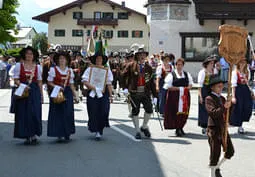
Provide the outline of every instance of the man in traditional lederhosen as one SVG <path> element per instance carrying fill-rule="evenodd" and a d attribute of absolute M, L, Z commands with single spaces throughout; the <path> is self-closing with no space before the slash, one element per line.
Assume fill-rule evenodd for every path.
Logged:
<path fill-rule="evenodd" d="M 124 73 L 126 73 L 130 63 L 131 63 L 135 62 L 134 57 L 135 57 L 134 52 L 132 49 L 131 51 L 126 54 L 125 64 L 124 62 L 123 65 L 123 69 L 121 71 L 121 78 L 122 82 L 121 87 L 123 90 L 123 94 L 127 97 L 126 101 L 128 105 L 129 115 L 130 118 L 132 118 L 132 107 L 129 93 L 127 87 L 128 89 L 128 83 L 129 85 L 128 77 L 124 75 L 126 74 Z"/>
<path fill-rule="evenodd" d="M 150 138 L 151 134 L 149 130 L 148 123 L 150 119 L 153 112 L 153 108 L 151 98 L 151 94 L 152 92 L 154 98 L 152 102 L 157 102 L 157 96 L 155 87 L 155 83 L 152 76 L 152 68 L 146 60 L 149 53 L 144 50 L 144 46 L 141 46 L 135 54 L 135 61 L 129 64 L 125 71 L 124 76 L 126 76 L 128 80 L 128 90 L 130 93 L 131 102 L 132 106 L 132 117 L 136 132 L 135 138 L 137 139 L 141 139 L 141 132 L 143 132 L 146 137 Z M 139 117 L 138 117 L 140 110 L 140 104 L 142 103 L 145 110 L 144 117 L 143 125 L 139 128 Z"/>
<path fill-rule="evenodd" d="M 50 68 L 55 66 L 55 62 L 54 59 L 53 59 L 56 53 L 55 50 L 51 49 L 53 50 L 49 50 L 47 59 L 44 60 L 42 64 L 42 82 L 44 85 L 48 93 L 48 95 L 49 95 L 52 89 L 48 84 L 48 83 L 47 79 L 49 74 L 48 74 L 50 70 Z"/>
<path fill-rule="evenodd" d="M 82 100 L 82 96 L 81 94 L 84 90 L 83 83 L 82 85 L 81 78 L 81 74 L 85 71 L 86 67 L 86 65 L 82 60 L 82 56 L 80 52 L 76 52 L 74 55 L 74 59 L 71 63 L 71 67 L 73 70 L 75 75 L 74 82 L 75 88 L 77 93 L 76 94 L 78 98 L 79 96 L 80 100 Z M 78 103 L 78 101 L 75 102 Z"/>
<path fill-rule="evenodd" d="M 120 65 L 119 54 L 118 52 L 114 52 L 113 55 L 113 57 L 110 62 L 110 67 L 113 74 L 113 79 L 114 79 L 112 84 L 113 86 L 115 98 L 120 97 L 119 92 L 120 91 L 117 91 L 118 86 L 117 88 L 118 81 L 120 84 Z"/>

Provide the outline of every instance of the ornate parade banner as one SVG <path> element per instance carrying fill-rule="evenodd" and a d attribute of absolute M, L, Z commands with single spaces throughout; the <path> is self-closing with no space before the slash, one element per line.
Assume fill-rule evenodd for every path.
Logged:
<path fill-rule="evenodd" d="M 219 49 L 218 47 L 220 56 L 224 57 L 227 62 L 228 62 L 230 66 L 229 70 L 228 83 L 228 95 L 226 99 L 231 100 L 232 95 L 231 86 L 231 82 L 233 65 L 235 65 L 241 60 L 246 57 L 245 56 L 247 51 L 247 45 L 248 31 L 244 28 L 236 26 L 230 25 L 223 25 L 219 27 L 220 34 Z M 228 127 L 230 112 L 230 107 L 227 111 L 225 129 L 223 136 L 223 149 L 225 153 L 227 150 L 227 143 Z"/>

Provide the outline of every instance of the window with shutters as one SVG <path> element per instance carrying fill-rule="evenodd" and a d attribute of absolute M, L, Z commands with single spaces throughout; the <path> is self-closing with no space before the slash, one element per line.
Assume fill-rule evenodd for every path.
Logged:
<path fill-rule="evenodd" d="M 81 12 L 73 12 L 73 19 L 82 19 L 83 17 L 83 13 Z"/>
<path fill-rule="evenodd" d="M 72 36 L 75 37 L 82 37 L 83 35 L 83 30 L 72 30 Z"/>
<path fill-rule="evenodd" d="M 124 30 L 122 31 L 118 31 L 118 38 L 128 38 L 128 31 Z"/>
<path fill-rule="evenodd" d="M 110 20 L 114 18 L 114 14 L 111 12 L 103 12 L 102 14 L 102 18 L 105 19 Z"/>
<path fill-rule="evenodd" d="M 135 38 L 143 38 L 143 31 L 135 30 L 137 31 L 132 31 L 132 37 Z"/>
<path fill-rule="evenodd" d="M 105 30 L 103 34 L 103 37 L 106 38 L 113 38 L 113 31 L 111 30 Z"/>
<path fill-rule="evenodd" d="M 118 15 L 118 19 L 128 19 L 128 13 L 126 12 L 119 12 Z"/>
<path fill-rule="evenodd" d="M 101 12 L 94 12 L 94 19 L 96 20 L 100 20 L 101 18 Z"/>
<path fill-rule="evenodd" d="M 55 30 L 55 37 L 64 37 L 65 35 L 65 30 L 61 29 L 57 29 L 59 30 Z"/>

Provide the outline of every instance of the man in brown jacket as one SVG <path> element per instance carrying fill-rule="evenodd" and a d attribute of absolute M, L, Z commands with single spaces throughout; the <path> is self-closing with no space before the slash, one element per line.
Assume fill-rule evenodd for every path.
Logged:
<path fill-rule="evenodd" d="M 210 95 L 206 98 L 205 103 L 206 109 L 208 112 L 209 117 L 208 118 L 208 126 L 207 130 L 208 140 L 210 148 L 210 163 L 209 165 L 211 169 L 210 172 L 210 177 L 222 177 L 220 171 L 220 167 L 222 164 L 226 159 L 230 159 L 234 154 L 234 148 L 231 140 L 229 135 L 228 133 L 227 142 L 227 150 L 225 153 L 223 158 L 219 161 L 221 153 L 221 147 L 223 143 L 223 141 L 222 141 L 225 129 L 225 121 L 226 111 L 231 105 L 231 101 L 226 101 L 224 97 L 221 94 L 224 87 L 223 82 L 219 77 L 220 76 L 216 76 L 211 78 L 210 83 L 211 91 Z"/>
<path fill-rule="evenodd" d="M 151 134 L 149 130 L 148 123 L 150 119 L 153 112 L 153 108 L 151 98 L 151 93 L 154 97 L 153 102 L 157 102 L 157 98 L 156 89 L 153 77 L 153 73 L 152 68 L 146 60 L 148 55 L 148 52 L 146 52 L 142 45 L 135 54 L 135 61 L 128 64 L 123 73 L 124 76 L 127 81 L 127 83 L 126 87 L 128 90 L 130 94 L 132 107 L 132 117 L 136 132 L 135 138 L 137 139 L 141 139 L 141 132 L 143 132 L 146 137 L 150 138 Z M 145 110 L 144 116 L 144 120 L 143 124 L 140 128 L 139 126 L 139 117 L 138 117 L 140 110 L 140 104 L 142 103 Z"/>

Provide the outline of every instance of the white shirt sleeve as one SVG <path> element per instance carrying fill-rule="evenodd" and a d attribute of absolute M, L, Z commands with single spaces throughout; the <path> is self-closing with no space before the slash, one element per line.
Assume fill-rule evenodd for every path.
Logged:
<path fill-rule="evenodd" d="M 202 71 L 201 69 L 198 75 L 198 81 L 199 87 L 203 87 L 205 76 L 205 72 L 203 68 Z"/>
<path fill-rule="evenodd" d="M 193 79 L 190 73 L 186 73 L 188 74 L 189 85 L 193 85 Z"/>
<path fill-rule="evenodd" d="M 39 65 L 37 65 L 37 80 L 40 81 L 42 80 L 42 67 Z"/>
<path fill-rule="evenodd" d="M 69 67 L 70 73 L 70 77 L 69 82 L 70 84 L 74 84 L 74 76 L 75 78 L 73 70 L 70 68 Z"/>
<path fill-rule="evenodd" d="M 13 65 L 9 71 L 9 73 L 8 73 L 11 78 L 13 78 L 14 74 L 15 65 Z"/>
<path fill-rule="evenodd" d="M 109 67 L 108 72 L 107 83 L 105 84 L 110 85 L 111 85 L 113 80 L 113 75 Z"/>
<path fill-rule="evenodd" d="M 233 71 L 232 72 L 232 77 L 231 81 L 232 87 L 237 87 L 237 82 L 238 78 L 236 70 L 235 70 Z"/>
<path fill-rule="evenodd" d="M 20 70 L 21 64 L 20 63 L 16 63 L 14 70 L 14 77 L 12 78 L 17 79 L 21 78 L 20 77 Z"/>
<path fill-rule="evenodd" d="M 55 74 L 55 68 L 53 67 L 51 67 L 48 73 L 48 78 L 46 79 L 50 82 L 53 82 L 56 75 Z"/>
<path fill-rule="evenodd" d="M 173 78 L 172 73 L 169 73 L 166 77 L 164 81 L 164 85 L 163 88 L 167 90 L 168 88 L 172 87 Z"/>
<path fill-rule="evenodd" d="M 161 65 L 157 67 L 156 72 L 156 76 L 157 78 L 161 78 L 162 72 L 162 65 Z"/>
<path fill-rule="evenodd" d="M 87 68 L 82 76 L 82 82 L 88 82 L 89 81 L 89 77 L 91 68 L 89 68 L 91 67 Z"/>

